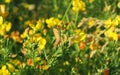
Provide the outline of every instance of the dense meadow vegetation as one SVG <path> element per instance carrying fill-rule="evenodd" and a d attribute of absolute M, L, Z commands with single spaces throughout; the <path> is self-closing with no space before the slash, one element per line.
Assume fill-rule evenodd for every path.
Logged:
<path fill-rule="evenodd" d="M 120 75 L 120 0 L 0 0 L 0 75 Z"/>

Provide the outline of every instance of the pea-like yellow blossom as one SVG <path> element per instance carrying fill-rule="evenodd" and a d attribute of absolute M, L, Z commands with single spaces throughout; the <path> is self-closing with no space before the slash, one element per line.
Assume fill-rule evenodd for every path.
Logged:
<path fill-rule="evenodd" d="M 74 42 L 77 43 L 81 41 L 85 40 L 86 36 L 85 32 L 83 30 L 77 29 L 75 31 L 75 37 L 73 39 Z"/>
<path fill-rule="evenodd" d="M 9 32 L 12 26 L 12 23 L 10 22 L 4 22 L 6 23 L 2 23 L 0 26 L 0 35 L 4 36 L 7 32 Z"/>
<path fill-rule="evenodd" d="M 39 22 L 38 21 L 35 27 L 37 31 L 38 30 L 42 28 L 42 24 Z"/>
<path fill-rule="evenodd" d="M 50 28 L 51 28 L 57 25 L 60 25 L 60 20 L 56 18 L 52 17 L 48 19 L 46 19 L 47 27 Z"/>
<path fill-rule="evenodd" d="M 116 26 L 115 27 L 119 25 L 120 23 L 120 16 L 118 15 L 113 19 L 110 18 L 105 21 L 105 27 L 108 28 L 112 26 Z"/>
<path fill-rule="evenodd" d="M 11 0 L 5 0 L 5 3 L 11 3 L 13 1 Z"/>
<path fill-rule="evenodd" d="M 6 65 L 3 65 L 0 71 L 0 75 L 10 75 L 10 73 L 7 68 Z"/>
<path fill-rule="evenodd" d="M 2 75 L 2 70 L 0 68 L 0 75 Z"/>
<path fill-rule="evenodd" d="M 0 16 L 0 25 L 3 24 L 3 18 L 4 17 Z"/>
<path fill-rule="evenodd" d="M 84 2 L 81 0 L 73 0 L 72 5 L 73 5 L 72 10 L 77 13 L 77 12 L 81 11 L 85 11 L 86 9 L 86 7 L 85 2 Z"/>
<path fill-rule="evenodd" d="M 10 72 L 14 72 L 15 70 L 15 68 L 12 64 L 8 63 L 7 64 L 8 69 Z"/>
<path fill-rule="evenodd" d="M 109 38 L 107 39 L 118 41 L 118 36 L 116 32 L 115 32 L 113 28 L 108 29 L 105 33 L 105 36 Z"/>
<path fill-rule="evenodd" d="M 41 38 L 39 41 L 38 45 L 40 50 L 44 49 L 46 44 L 46 39 L 45 38 Z"/>
<path fill-rule="evenodd" d="M 12 24 L 13 23 L 9 22 L 8 23 L 6 26 L 6 31 L 9 32 L 11 28 Z"/>
<path fill-rule="evenodd" d="M 112 22 L 111 18 L 110 18 L 106 20 L 105 23 L 105 27 L 107 28 L 111 27 L 112 23 Z"/>
<path fill-rule="evenodd" d="M 41 70 L 48 70 L 49 68 L 49 66 L 47 65 L 43 65 L 39 67 Z"/>
<path fill-rule="evenodd" d="M 88 21 L 87 25 L 88 23 L 88 27 L 90 27 L 94 26 L 95 22 L 94 19 L 92 19 L 88 20 Z"/>
<path fill-rule="evenodd" d="M 41 60 L 41 58 L 40 57 L 36 57 L 35 60 L 35 62 L 37 62 Z"/>

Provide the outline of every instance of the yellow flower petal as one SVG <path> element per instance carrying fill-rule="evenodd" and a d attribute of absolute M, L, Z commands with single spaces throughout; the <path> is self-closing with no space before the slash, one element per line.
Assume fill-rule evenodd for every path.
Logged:
<path fill-rule="evenodd" d="M 15 71 L 15 67 L 11 64 L 8 63 L 7 66 L 8 66 L 8 70 L 11 72 L 14 72 Z"/>
<path fill-rule="evenodd" d="M 12 24 L 9 22 L 6 26 L 6 31 L 9 32 L 11 28 Z"/>
<path fill-rule="evenodd" d="M 0 16 L 0 25 L 3 24 L 3 18 L 4 17 Z"/>

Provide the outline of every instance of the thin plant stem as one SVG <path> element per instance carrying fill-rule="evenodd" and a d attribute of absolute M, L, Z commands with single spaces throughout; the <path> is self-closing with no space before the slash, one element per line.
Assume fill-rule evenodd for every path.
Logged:
<path fill-rule="evenodd" d="M 62 19 L 63 21 L 68 12 L 72 4 L 72 1 L 71 1 L 68 6 L 66 10 Z"/>

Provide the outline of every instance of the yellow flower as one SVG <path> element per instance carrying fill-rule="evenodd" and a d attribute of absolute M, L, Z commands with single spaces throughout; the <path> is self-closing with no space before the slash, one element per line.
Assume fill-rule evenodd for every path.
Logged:
<path fill-rule="evenodd" d="M 110 18 L 105 21 L 105 27 L 108 28 L 112 26 L 116 26 L 120 24 L 120 16 L 118 14 L 113 20 Z"/>
<path fill-rule="evenodd" d="M 9 32 L 11 28 L 12 25 L 11 22 L 8 22 L 6 26 L 6 31 Z"/>
<path fill-rule="evenodd" d="M 87 23 L 89 27 L 92 27 L 95 23 L 94 19 L 92 19 L 88 20 L 88 23 Z"/>
<path fill-rule="evenodd" d="M 115 18 L 114 20 L 113 18 L 112 25 L 112 26 L 116 26 L 120 24 L 120 16 L 118 14 Z"/>
<path fill-rule="evenodd" d="M 35 27 L 37 31 L 38 30 L 42 28 L 42 24 L 39 22 L 38 21 Z"/>
<path fill-rule="evenodd" d="M 91 43 L 90 46 L 91 51 L 92 50 L 96 50 L 98 48 L 98 44 L 94 42 L 95 43 Z"/>
<path fill-rule="evenodd" d="M 107 28 L 111 27 L 112 23 L 112 20 L 110 18 L 106 20 L 105 23 L 105 27 Z"/>
<path fill-rule="evenodd" d="M 3 65 L 1 69 L 2 70 L 6 70 L 6 65 Z"/>
<path fill-rule="evenodd" d="M 49 66 L 47 65 L 42 65 L 41 67 L 40 65 L 40 70 L 48 70 L 49 68 Z"/>
<path fill-rule="evenodd" d="M 33 35 L 35 33 L 34 30 L 29 30 L 29 35 Z"/>
<path fill-rule="evenodd" d="M 0 16 L 0 25 L 3 24 L 3 18 L 4 17 Z"/>
<path fill-rule="evenodd" d="M 5 33 L 5 31 L 3 27 L 5 26 L 1 26 L 0 29 L 0 35 L 2 35 L 2 37 Z"/>
<path fill-rule="evenodd" d="M 42 19 L 38 20 L 36 25 L 35 26 L 35 30 L 39 30 L 43 28 L 43 25 L 44 21 L 45 20 Z"/>
<path fill-rule="evenodd" d="M 48 19 L 46 19 L 46 21 L 48 28 L 51 28 L 55 26 L 60 24 L 60 23 L 59 19 L 52 17 Z"/>
<path fill-rule="evenodd" d="M 41 60 L 41 58 L 40 57 L 36 57 L 35 60 L 35 62 L 37 62 Z"/>
<path fill-rule="evenodd" d="M 62 64 L 65 65 L 69 65 L 69 63 L 70 62 L 66 61 Z"/>
<path fill-rule="evenodd" d="M 41 40 L 42 38 L 40 34 L 38 33 L 37 33 L 33 35 L 33 41 L 37 42 Z"/>
<path fill-rule="evenodd" d="M 118 36 L 116 32 L 115 33 L 113 28 L 111 28 L 109 29 L 105 32 L 105 36 L 109 38 L 111 40 L 119 41 L 118 40 Z"/>
<path fill-rule="evenodd" d="M 5 0 L 5 3 L 9 3 L 13 1 L 12 0 Z"/>
<path fill-rule="evenodd" d="M 86 7 L 85 3 L 81 0 L 73 0 L 72 5 L 73 5 L 72 10 L 77 13 L 77 12 L 81 11 L 85 11 L 86 10 L 85 6 Z"/>
<path fill-rule="evenodd" d="M 8 66 L 8 70 L 11 72 L 14 72 L 15 70 L 15 68 L 12 64 L 8 63 L 7 66 Z"/>
<path fill-rule="evenodd" d="M 86 37 L 86 36 L 85 32 L 79 29 L 78 29 L 76 30 L 75 31 L 75 37 L 73 39 L 74 42 L 77 43 L 84 40 Z"/>
<path fill-rule="evenodd" d="M 9 62 L 15 65 L 16 66 L 20 65 L 21 64 L 20 60 L 16 59 L 13 60 L 12 58 Z"/>
<path fill-rule="evenodd" d="M 27 33 L 25 32 L 24 32 L 19 36 L 22 38 L 26 38 L 27 37 Z"/>
<path fill-rule="evenodd" d="M 112 22 L 112 26 L 117 26 L 119 23 L 120 22 L 116 19 L 115 18 Z"/>
<path fill-rule="evenodd" d="M 115 19 L 118 20 L 118 21 L 120 25 L 120 15 L 117 15 Z"/>
<path fill-rule="evenodd" d="M 6 65 L 3 65 L 1 69 L 2 75 L 10 75 L 10 73 L 7 69 Z"/>
<path fill-rule="evenodd" d="M 0 75 L 2 75 L 2 70 L 0 68 Z"/>
<path fill-rule="evenodd" d="M 3 70 L 3 75 L 10 75 L 10 72 L 6 69 L 7 70 Z"/>
<path fill-rule="evenodd" d="M 31 24 L 28 25 L 33 29 L 35 29 L 35 25 L 31 23 Z"/>
<path fill-rule="evenodd" d="M 44 49 L 46 44 L 46 40 L 47 39 L 41 38 L 38 44 L 40 50 Z"/>

